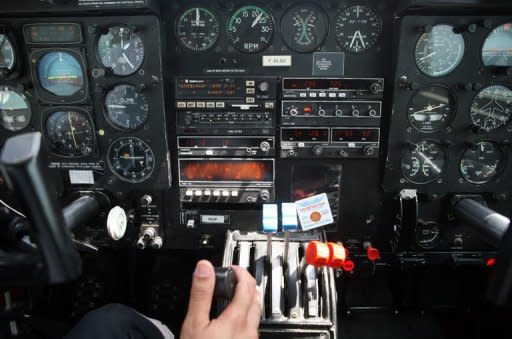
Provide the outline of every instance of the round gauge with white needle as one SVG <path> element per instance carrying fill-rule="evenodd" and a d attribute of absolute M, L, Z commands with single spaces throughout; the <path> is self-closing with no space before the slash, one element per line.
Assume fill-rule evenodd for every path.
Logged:
<path fill-rule="evenodd" d="M 446 159 L 446 155 L 441 145 L 435 141 L 427 140 L 423 140 L 418 143 L 406 148 L 402 153 L 401 167 L 404 177 L 413 183 L 424 184 L 431 182 L 440 177 L 443 172 Z"/>
<path fill-rule="evenodd" d="M 105 103 L 108 119 L 115 127 L 126 130 L 133 130 L 138 128 L 148 121 L 149 113 L 149 106 L 147 98 L 144 94 L 138 91 L 133 85 L 123 84 L 117 86 L 108 92 L 105 99 Z"/>
<path fill-rule="evenodd" d="M 176 35 L 179 42 L 186 48 L 196 52 L 200 52 L 205 51 L 213 47 L 219 37 L 220 27 L 218 19 L 213 12 L 206 8 L 198 7 L 187 9 L 177 20 L 176 25 Z"/>
<path fill-rule="evenodd" d="M 50 114 L 46 121 L 45 133 L 51 148 L 55 153 L 66 156 L 73 157 L 82 157 L 91 155 L 94 149 L 95 141 L 94 132 L 91 121 L 87 113 L 75 109 L 57 111 Z"/>
<path fill-rule="evenodd" d="M 488 141 L 481 141 L 468 148 L 463 155 L 460 164 L 460 170 L 463 178 L 467 181 L 474 184 L 483 184 L 488 182 L 495 178 L 499 173 L 504 162 L 504 155 L 500 148 L 496 143 Z"/>
<path fill-rule="evenodd" d="M 470 115 L 471 120 L 474 125 L 486 132 L 496 129 L 506 124 L 510 119 L 512 112 L 512 90 L 507 87 L 500 85 L 494 85 L 485 88 L 476 95 L 471 106 Z"/>
<path fill-rule="evenodd" d="M 373 47 L 379 39 L 382 32 L 382 18 L 372 9 L 366 6 L 358 5 L 346 8 L 337 15 L 335 26 L 336 32 L 336 37 L 340 45 L 346 50 L 353 53 L 361 53 Z"/>
<path fill-rule="evenodd" d="M 134 137 L 123 137 L 113 142 L 108 151 L 108 164 L 113 173 L 122 180 L 132 183 L 138 183 L 144 181 L 150 177 L 155 167 L 155 159 L 154 154 L 150 147 L 145 142 L 138 138 Z"/>
<path fill-rule="evenodd" d="M 414 94 L 409 103 L 408 110 L 408 116 L 410 124 L 416 129 L 423 133 L 434 133 L 443 130 L 450 124 L 454 117 L 455 111 L 455 98 L 451 91 L 446 87 L 439 85 L 434 85 L 420 89 Z"/>
<path fill-rule="evenodd" d="M 227 22 L 227 36 L 232 45 L 238 50 L 244 53 L 257 53 L 266 49 L 271 44 L 275 28 L 274 20 L 271 14 L 263 8 L 251 5 L 241 7 L 234 12 Z"/>
<path fill-rule="evenodd" d="M 281 30 L 283 39 L 287 46 L 295 51 L 305 53 L 314 51 L 322 44 L 328 33 L 328 20 L 325 14 L 321 8 L 314 4 L 299 4 L 288 9 L 281 21 Z"/>
<path fill-rule="evenodd" d="M 125 234 L 127 227 L 127 216 L 125 210 L 119 206 L 116 206 L 110 210 L 108 214 L 107 221 L 106 225 L 108 234 L 113 240 L 117 241 L 121 239 Z"/>
<path fill-rule="evenodd" d="M 124 26 L 113 26 L 108 29 L 108 33 L 101 35 L 98 40 L 97 47 L 98 55 L 101 62 L 104 66 L 112 71 L 115 75 L 124 76 L 130 75 L 138 71 L 144 60 L 145 51 L 142 40 L 139 34 Z"/>

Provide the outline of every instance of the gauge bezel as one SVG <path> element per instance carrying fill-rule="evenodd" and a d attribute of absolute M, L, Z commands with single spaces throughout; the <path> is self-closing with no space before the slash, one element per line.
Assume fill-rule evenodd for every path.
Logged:
<path fill-rule="evenodd" d="M 466 40 L 463 34 L 459 33 L 460 34 L 454 33 L 454 34 L 458 35 L 462 38 L 463 46 L 462 56 L 455 66 L 449 71 L 447 73 L 440 75 L 433 75 L 426 73 L 422 70 L 418 64 L 416 56 L 418 44 L 421 38 L 426 34 L 431 34 L 431 32 L 422 32 L 417 38 L 413 48 L 412 58 L 417 70 L 424 76 L 430 79 L 441 79 L 453 74 L 464 62 L 464 59 L 467 55 L 467 49 L 468 45 Z M 452 30 L 456 27 L 452 24 L 443 22 L 439 22 L 432 25 L 432 29 L 437 26 L 451 26 Z"/>
<path fill-rule="evenodd" d="M 449 129 L 451 125 L 456 118 L 457 117 L 458 105 L 457 97 L 451 88 L 443 84 L 437 83 L 429 83 L 415 91 L 410 97 L 407 103 L 406 112 L 408 122 L 410 126 L 423 135 L 431 135 L 444 132 L 448 127 Z M 446 121 L 446 126 L 440 129 L 435 130 L 431 132 L 424 131 L 414 125 L 411 120 L 411 115 L 409 114 L 409 110 L 412 101 L 419 92 L 426 89 L 433 87 L 440 87 L 446 89 L 449 93 L 453 102 L 452 111 L 450 119 Z"/>
<path fill-rule="evenodd" d="M 331 28 L 331 24 L 329 18 L 326 11 L 322 7 L 316 3 L 312 2 L 301 2 L 299 3 L 293 4 L 286 8 L 281 16 L 280 21 L 279 27 L 281 38 L 285 45 L 291 50 L 297 53 L 305 54 L 314 52 L 320 49 L 325 43 L 327 39 L 330 34 Z M 326 24 L 326 30 L 324 35 L 315 48 L 302 51 L 296 49 L 289 44 L 285 38 L 283 27 L 284 20 L 285 16 L 289 14 L 293 10 L 303 8 L 307 6 L 315 8 L 320 15 L 322 15 L 324 20 Z"/>
<path fill-rule="evenodd" d="M 17 41 L 15 36 L 9 28 L 0 25 L 0 34 L 4 34 L 10 43 L 12 47 L 14 60 L 11 68 L 6 71 L 3 76 L 0 74 L 0 80 L 10 80 L 17 77 L 19 70 L 17 70 L 21 67 L 22 63 L 19 62 L 20 57 L 19 56 L 19 50 Z"/>
<path fill-rule="evenodd" d="M 147 58 L 146 44 L 145 41 L 144 36 L 141 31 L 137 31 L 131 28 L 129 25 L 121 23 L 115 23 L 115 22 L 105 27 L 104 33 L 103 31 L 96 35 L 94 42 L 94 52 L 96 60 L 100 66 L 106 70 L 110 75 L 114 77 L 125 78 L 131 77 L 144 72 L 144 68 Z M 141 40 L 143 51 L 143 57 L 141 62 L 138 68 L 129 74 L 119 74 L 115 73 L 111 67 L 105 65 L 102 60 L 99 50 L 99 42 L 101 37 L 109 34 L 110 30 L 110 29 L 117 27 L 123 27 L 129 30 L 133 34 L 137 34 Z"/>
<path fill-rule="evenodd" d="M 33 120 L 34 116 L 33 115 L 32 104 L 23 90 L 18 87 L 17 87 L 10 85 L 0 85 L 0 93 L 3 89 L 7 88 L 8 90 L 13 92 L 22 97 L 22 98 L 27 105 L 28 111 L 29 109 L 30 118 L 26 125 L 22 128 L 21 129 L 13 130 L 7 128 L 3 126 L 3 122 L 1 120 L 0 123 L 0 128 L 11 133 L 16 133 L 21 132 L 25 130 L 30 126 L 32 125 Z"/>
<path fill-rule="evenodd" d="M 487 131 L 479 126 L 473 123 L 472 114 L 471 110 L 474 102 L 475 100 L 478 96 L 482 92 L 488 88 L 495 86 L 501 86 L 507 88 L 508 90 L 512 92 L 512 86 L 508 84 L 501 82 L 491 82 L 482 87 L 482 89 L 478 90 L 475 95 L 471 97 L 471 101 L 469 103 L 469 109 L 468 114 L 469 122 L 471 125 L 480 129 L 486 133 L 488 133 L 502 129 L 506 129 L 508 124 L 512 121 L 512 111 L 507 121 L 502 124 L 502 125 Z"/>
<path fill-rule="evenodd" d="M 35 89 L 36 93 L 41 100 L 47 103 L 58 104 L 74 104 L 86 101 L 89 93 L 89 85 L 86 59 L 82 50 L 74 48 L 44 48 L 42 49 L 36 49 L 30 54 L 31 66 L 31 71 L 33 82 L 35 85 Z M 42 57 L 47 54 L 53 52 L 61 52 L 71 54 L 81 66 L 83 82 L 83 88 L 76 93 L 70 96 L 58 96 L 53 94 L 48 91 L 41 85 L 39 77 L 39 63 Z"/>
<path fill-rule="evenodd" d="M 496 171 L 496 174 L 488 180 L 482 181 L 473 181 L 468 179 L 462 172 L 462 160 L 464 159 L 465 155 L 469 149 L 469 147 L 464 148 L 460 156 L 457 164 L 459 176 L 464 180 L 464 182 L 468 183 L 477 187 L 481 187 L 483 185 L 496 182 L 503 173 L 507 166 L 508 162 L 508 154 L 499 143 L 493 140 L 487 139 L 483 139 L 473 142 L 477 144 L 484 142 L 493 144 L 496 150 L 500 152 L 501 157 L 502 161 L 499 165 Z"/>
<path fill-rule="evenodd" d="M 221 25 L 222 21 L 221 18 L 216 11 L 209 7 L 203 6 L 198 6 L 200 5 L 194 6 L 194 5 L 186 8 L 179 12 L 174 21 L 174 36 L 179 46 L 183 47 L 187 51 L 193 53 L 202 53 L 210 51 L 216 47 L 220 40 L 221 36 L 222 29 Z M 212 45 L 206 49 L 202 50 L 196 50 L 192 49 L 184 44 L 179 37 L 178 32 L 178 25 L 181 19 L 185 13 L 194 8 L 204 9 L 208 11 L 213 14 L 218 23 L 218 27 L 216 39 Z"/>
<path fill-rule="evenodd" d="M 56 157 L 68 159 L 84 159 L 93 157 L 96 155 L 98 147 L 97 133 L 92 116 L 90 112 L 91 108 L 87 109 L 81 107 L 71 106 L 60 106 L 58 107 L 53 107 L 45 110 L 41 112 L 41 129 L 44 139 L 47 144 L 51 154 Z M 86 155 L 68 155 L 61 153 L 57 150 L 56 150 L 48 136 L 47 127 L 47 122 L 51 115 L 57 112 L 61 112 L 62 111 L 72 111 L 76 112 L 85 116 L 88 120 L 90 124 L 92 132 L 93 140 L 92 150 L 90 154 Z"/>
<path fill-rule="evenodd" d="M 226 25 L 225 30 L 226 36 L 230 46 L 235 50 L 246 55 L 252 55 L 262 53 L 272 46 L 276 37 L 277 31 L 277 26 L 276 21 L 272 12 L 265 6 L 257 4 L 243 4 L 232 11 L 227 17 L 225 24 Z M 229 23 L 232 19 L 233 15 L 245 7 L 256 7 L 262 9 L 271 19 L 272 25 L 273 27 L 272 36 L 268 43 L 268 45 L 261 49 L 256 51 L 250 52 L 245 51 L 238 48 L 233 44 L 229 31 L 228 32 L 229 27 Z"/>
<path fill-rule="evenodd" d="M 131 132 L 139 130 L 143 128 L 148 122 L 150 118 L 151 106 L 150 101 L 147 95 L 137 89 L 137 86 L 127 82 L 122 82 L 114 84 L 107 89 L 103 96 L 103 100 L 102 104 L 103 112 L 105 118 L 111 127 L 117 130 L 125 132 Z M 107 108 L 106 102 L 108 94 L 119 86 L 130 86 L 134 88 L 139 94 L 139 95 L 143 95 L 146 99 L 147 105 L 148 105 L 148 109 L 147 113 L 148 117 L 146 119 L 142 124 L 135 128 L 124 128 L 120 126 L 113 122 L 109 115 L 108 106 Z"/>
<path fill-rule="evenodd" d="M 108 167 L 112 174 L 122 181 L 134 184 L 138 184 L 146 181 L 150 179 L 155 171 L 157 165 L 157 161 L 155 153 L 148 143 L 142 139 L 138 137 L 132 136 L 124 136 L 119 138 L 118 138 L 111 142 L 109 146 L 106 154 L 107 162 Z M 151 171 L 147 175 L 142 178 L 138 179 L 130 179 L 123 176 L 117 173 L 117 172 L 113 167 L 111 160 L 111 153 L 113 146 L 119 142 L 125 139 L 135 139 L 143 143 L 151 152 L 153 156 L 153 165 Z"/>
<path fill-rule="evenodd" d="M 403 147 L 400 154 L 400 171 L 404 179 L 411 183 L 418 185 L 424 185 L 429 184 L 437 180 L 443 176 L 446 172 L 448 165 L 449 160 L 448 153 L 444 149 L 442 143 L 438 140 L 430 138 L 422 138 L 413 143 L 416 145 L 426 142 L 433 143 L 437 144 L 443 153 L 444 161 L 441 173 L 435 177 L 427 181 L 423 182 L 416 181 L 412 179 L 404 172 L 403 165 L 403 154 L 405 150 Z M 408 145 L 404 147 L 409 147 Z"/>
<path fill-rule="evenodd" d="M 357 4 L 348 4 L 347 6 L 340 9 L 338 11 L 334 17 L 333 22 L 333 27 L 334 37 L 336 44 L 346 52 L 355 55 L 363 55 L 371 51 L 376 48 L 378 48 L 384 32 L 384 21 L 383 17 L 375 8 L 365 4 L 355 3 Z M 378 36 L 374 43 L 370 47 L 363 50 L 359 52 L 355 52 L 348 49 L 341 43 L 338 37 L 338 27 L 337 23 L 341 14 L 350 8 L 357 6 L 365 7 L 373 12 L 380 21 L 380 31 Z"/>

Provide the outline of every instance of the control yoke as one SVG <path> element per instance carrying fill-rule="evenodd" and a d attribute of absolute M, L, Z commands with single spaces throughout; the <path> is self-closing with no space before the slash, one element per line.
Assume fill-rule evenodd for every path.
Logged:
<path fill-rule="evenodd" d="M 487 240 L 491 244 L 499 248 L 496 271 L 490 282 L 487 291 L 488 298 L 496 305 L 510 307 L 512 306 L 512 227 L 510 227 L 510 219 L 488 208 L 474 199 L 465 197 L 457 197 L 452 201 L 456 217 L 479 230 Z"/>
<path fill-rule="evenodd" d="M 81 262 L 79 254 L 75 249 L 70 234 L 70 229 L 84 222 L 99 211 L 100 203 L 92 196 L 81 197 L 66 208 L 64 214 L 59 207 L 56 195 L 51 188 L 47 167 L 47 155 L 41 133 L 35 132 L 15 136 L 7 140 L 0 155 L 0 167 L 11 191 L 16 192 L 23 207 L 33 225 L 33 232 L 36 238 L 44 262 L 46 266 L 48 282 L 53 283 L 63 283 L 77 278 L 81 273 Z"/>

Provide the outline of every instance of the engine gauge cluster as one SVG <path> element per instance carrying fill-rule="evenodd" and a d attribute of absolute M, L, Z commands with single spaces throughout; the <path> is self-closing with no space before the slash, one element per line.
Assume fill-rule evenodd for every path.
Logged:
<path fill-rule="evenodd" d="M 326 15 L 321 8 L 313 4 L 305 4 L 303 5 L 297 5 L 289 9 L 284 15 L 281 22 L 281 32 L 286 45 L 295 51 L 305 53 L 314 51 L 322 44 L 328 34 L 329 26 L 328 20 Z"/>

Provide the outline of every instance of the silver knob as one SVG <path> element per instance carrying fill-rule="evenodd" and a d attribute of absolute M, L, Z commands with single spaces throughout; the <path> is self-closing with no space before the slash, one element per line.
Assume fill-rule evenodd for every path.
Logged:
<path fill-rule="evenodd" d="M 260 143 L 260 150 L 263 152 L 267 152 L 269 151 L 271 146 L 269 142 L 265 141 L 264 141 Z"/>
<path fill-rule="evenodd" d="M 260 197 L 263 201 L 267 201 L 270 197 L 270 192 L 267 190 L 262 190 L 260 193 Z"/>

